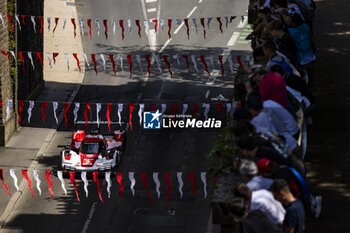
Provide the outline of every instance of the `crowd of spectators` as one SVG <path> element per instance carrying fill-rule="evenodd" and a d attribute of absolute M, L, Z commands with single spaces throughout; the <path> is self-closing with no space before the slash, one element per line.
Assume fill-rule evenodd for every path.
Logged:
<path fill-rule="evenodd" d="M 242 176 L 244 183 L 239 184 L 233 191 L 235 198 L 226 205 L 228 212 L 236 222 L 240 223 L 241 233 L 276 232 L 301 233 L 305 230 L 305 222 L 312 217 L 319 218 L 322 204 L 322 196 L 313 196 L 305 179 L 307 171 L 304 161 L 307 147 L 307 125 L 311 122 L 310 112 L 314 105 L 314 100 L 311 90 L 313 75 L 313 63 L 315 59 L 315 48 L 312 38 L 312 21 L 315 9 L 315 3 L 311 0 L 258 0 L 259 11 L 257 15 L 259 23 L 255 25 L 253 32 L 246 38 L 251 41 L 253 53 L 251 62 L 242 66 L 249 78 L 245 83 L 246 97 L 241 100 L 243 106 L 235 112 L 236 124 L 233 131 L 238 146 L 244 157 L 238 164 L 237 159 L 234 160 Z"/>

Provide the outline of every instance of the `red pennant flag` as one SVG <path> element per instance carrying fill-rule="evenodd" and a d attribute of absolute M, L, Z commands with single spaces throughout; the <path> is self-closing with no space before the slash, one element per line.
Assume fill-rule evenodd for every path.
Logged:
<path fill-rule="evenodd" d="M 151 198 L 149 190 L 147 181 L 146 176 L 146 172 L 142 172 L 141 175 L 141 180 L 145 187 L 147 192 L 148 198 L 150 202 L 152 201 Z"/>
<path fill-rule="evenodd" d="M 168 68 L 169 73 L 170 73 L 172 79 L 172 77 L 173 73 L 172 73 L 170 65 L 170 62 L 168 60 L 168 56 L 167 55 L 163 55 L 164 62 L 165 62 Z"/>
<path fill-rule="evenodd" d="M 87 19 L 87 22 L 89 29 L 90 41 L 92 39 L 91 26 L 91 19 Z"/>
<path fill-rule="evenodd" d="M 53 35 L 57 27 L 59 19 L 57 16 L 55 19 L 55 25 L 53 29 Z"/>
<path fill-rule="evenodd" d="M 8 20 L 11 28 L 12 32 L 14 32 L 13 23 L 12 19 L 11 18 L 10 14 L 6 14 Z"/>
<path fill-rule="evenodd" d="M 7 57 L 10 62 L 10 52 L 6 51 L 5 53 L 5 51 L 1 51 L 2 54 L 6 56 L 7 56 Z"/>
<path fill-rule="evenodd" d="M 94 69 L 96 73 L 96 75 L 98 75 L 97 66 L 96 57 L 95 59 L 95 54 L 91 54 L 91 57 L 94 64 Z"/>
<path fill-rule="evenodd" d="M 31 186 L 31 181 L 27 173 L 27 170 L 22 170 L 22 175 L 27 181 L 28 186 L 32 194 L 32 197 L 34 197 L 34 192 Z"/>
<path fill-rule="evenodd" d="M 122 174 L 121 172 L 117 172 L 116 178 L 117 176 L 117 181 L 119 184 L 120 185 L 119 190 L 119 194 L 122 199 L 123 197 L 123 193 L 122 193 L 124 189 L 124 187 L 122 181 Z"/>
<path fill-rule="evenodd" d="M 76 187 L 77 185 L 75 179 L 75 172 L 73 171 L 69 171 L 70 179 L 71 183 L 73 184 L 76 195 L 78 201 L 80 202 L 80 200 L 78 192 Z"/>
<path fill-rule="evenodd" d="M 205 70 L 208 74 L 210 77 L 210 72 L 209 72 L 207 63 L 206 63 L 204 55 L 200 55 L 200 59 L 203 64 L 205 68 Z"/>
<path fill-rule="evenodd" d="M 217 109 L 222 112 L 223 112 L 223 104 L 219 103 L 217 104 L 216 105 Z"/>
<path fill-rule="evenodd" d="M 108 37 L 108 30 L 107 19 L 104 19 L 103 22 L 105 29 L 105 38 L 107 41 Z"/>
<path fill-rule="evenodd" d="M 93 179 L 97 186 L 98 192 L 99 197 L 102 203 L 103 203 L 103 201 L 100 190 L 99 178 L 98 177 L 99 172 L 97 171 L 93 171 Z"/>
<path fill-rule="evenodd" d="M 56 59 L 56 57 L 60 54 L 58 53 L 53 53 L 53 60 L 55 65 Z"/>
<path fill-rule="evenodd" d="M 65 124 L 65 128 L 67 128 L 67 123 L 68 121 L 67 114 L 69 107 L 69 103 L 65 102 L 64 105 L 64 112 Z"/>
<path fill-rule="evenodd" d="M 138 28 L 138 34 L 141 39 L 141 31 L 140 20 L 137 20 L 135 21 Z"/>
<path fill-rule="evenodd" d="M 206 33 L 205 24 L 204 20 L 206 20 L 204 18 L 200 18 L 200 21 L 204 31 L 203 30 L 204 38 L 205 40 L 206 38 Z"/>
<path fill-rule="evenodd" d="M 224 72 L 223 61 L 223 57 L 224 56 L 220 55 L 218 57 L 219 63 L 220 61 L 221 73 L 222 77 L 224 77 Z"/>
<path fill-rule="evenodd" d="M 111 123 L 110 114 L 112 110 L 112 104 L 107 104 L 107 107 L 106 118 L 108 121 L 108 127 L 109 131 L 111 131 L 110 126 Z"/>
<path fill-rule="evenodd" d="M 168 32 L 168 36 L 170 40 L 171 37 L 171 29 L 172 19 L 168 19 L 168 29 L 169 27 Z"/>
<path fill-rule="evenodd" d="M 123 20 L 119 20 L 119 24 L 122 30 L 122 40 L 124 40 L 124 29 Z"/>
<path fill-rule="evenodd" d="M 230 23 L 232 23 L 232 21 L 237 17 L 235 16 L 231 16 L 230 19 Z"/>
<path fill-rule="evenodd" d="M 170 193 L 171 187 L 170 176 L 170 172 L 166 172 L 164 175 L 166 184 L 167 184 L 167 188 L 166 193 L 168 197 L 168 203 L 170 203 Z"/>
<path fill-rule="evenodd" d="M 21 14 L 22 22 L 25 26 L 26 22 L 25 24 L 25 19 L 26 15 L 22 15 Z"/>
<path fill-rule="evenodd" d="M 189 31 L 189 28 L 188 19 L 184 19 L 184 21 L 185 25 L 187 29 L 186 33 L 187 31 L 188 41 L 190 37 Z"/>
<path fill-rule="evenodd" d="M 243 67 L 243 62 L 242 64 L 241 56 L 239 55 L 236 56 L 237 60 L 237 64 L 238 63 L 240 67 Z"/>
<path fill-rule="evenodd" d="M 183 59 L 184 57 L 186 61 L 186 65 L 189 73 L 191 72 L 190 69 L 190 67 L 188 55 L 182 55 Z"/>
<path fill-rule="evenodd" d="M 150 55 L 146 54 L 145 57 L 147 61 L 147 65 L 148 77 L 150 77 L 150 65 L 151 67 Z"/>
<path fill-rule="evenodd" d="M 129 104 L 129 120 L 130 128 L 132 131 L 132 113 L 134 109 L 134 104 Z"/>
<path fill-rule="evenodd" d="M 86 103 L 85 105 L 86 105 L 85 111 L 84 112 L 85 122 L 85 126 L 87 129 L 88 119 L 88 112 L 90 111 L 91 107 L 90 103 Z"/>
<path fill-rule="evenodd" d="M 24 72 L 25 74 L 25 64 L 23 56 L 23 52 L 18 52 L 20 58 L 22 62 L 23 73 Z"/>
<path fill-rule="evenodd" d="M 172 104 L 171 116 L 172 114 L 173 116 L 176 112 L 178 105 L 179 104 Z"/>
<path fill-rule="evenodd" d="M 213 175 L 213 181 L 215 185 L 217 182 L 217 176 Z"/>
<path fill-rule="evenodd" d="M 41 66 L 41 71 L 43 71 L 43 60 L 41 54 L 41 52 L 36 52 L 36 54 L 40 62 Z"/>
<path fill-rule="evenodd" d="M 39 16 L 40 28 L 40 33 L 42 37 L 43 31 L 43 17 L 41 16 Z"/>
<path fill-rule="evenodd" d="M 73 18 L 71 18 L 71 21 L 73 25 L 74 29 L 74 39 L 76 36 L 76 26 L 75 19 Z"/>
<path fill-rule="evenodd" d="M 5 189 L 9 196 L 11 196 L 10 191 L 9 193 L 8 187 L 5 182 L 4 180 L 3 173 L 3 169 L 0 169 L 0 178 L 2 181 L 2 185 Z"/>
<path fill-rule="evenodd" d="M 216 18 L 219 23 L 219 28 L 221 32 L 222 33 L 223 33 L 222 26 L 221 18 L 219 17 Z"/>
<path fill-rule="evenodd" d="M 72 54 L 76 61 L 77 61 L 77 65 L 79 70 L 79 72 L 81 72 L 81 68 L 79 62 L 79 60 L 76 53 L 74 53 Z"/>
<path fill-rule="evenodd" d="M 153 111 L 151 112 L 156 111 L 156 104 L 151 104 L 150 107 L 150 111 Z"/>
<path fill-rule="evenodd" d="M 112 62 L 112 66 L 115 77 L 116 75 L 116 64 L 114 60 L 113 54 L 109 54 L 110 61 Z"/>
<path fill-rule="evenodd" d="M 24 101 L 22 100 L 18 100 L 18 125 L 20 125 L 22 119 L 22 115 L 21 113 L 24 106 Z"/>
<path fill-rule="evenodd" d="M 53 183 L 53 182 L 50 176 L 51 175 L 51 171 L 50 170 L 46 170 L 48 171 L 45 171 L 45 177 L 49 185 L 48 184 L 48 189 L 53 199 L 54 194 L 52 189 Z"/>
<path fill-rule="evenodd" d="M 46 117 L 45 110 L 47 106 L 47 101 L 43 101 L 42 104 L 41 113 L 42 111 L 42 120 L 44 126 L 45 119 Z"/>
<path fill-rule="evenodd" d="M 155 28 L 155 34 L 157 32 L 158 22 L 158 21 L 159 20 L 155 19 L 151 21 L 155 23 L 154 30 Z"/>
<path fill-rule="evenodd" d="M 129 64 L 130 70 L 130 79 L 132 76 L 132 61 L 131 56 L 129 53 L 127 56 L 127 60 Z"/>
<path fill-rule="evenodd" d="M 196 118 L 196 114 L 199 108 L 199 104 L 194 104 L 194 107 L 192 115 L 193 118 Z"/>
<path fill-rule="evenodd" d="M 192 184 L 193 187 L 192 192 L 194 200 L 195 200 L 196 182 L 195 184 L 194 172 L 189 172 L 189 179 Z"/>

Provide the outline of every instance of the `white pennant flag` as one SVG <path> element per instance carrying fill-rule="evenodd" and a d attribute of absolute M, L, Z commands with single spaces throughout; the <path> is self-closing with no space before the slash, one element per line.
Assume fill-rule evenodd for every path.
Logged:
<path fill-rule="evenodd" d="M 13 58 L 14 58 L 16 64 L 17 61 L 14 51 L 9 51 Z"/>
<path fill-rule="evenodd" d="M 31 20 L 33 25 L 34 33 L 36 33 L 36 27 L 35 16 L 31 16 Z"/>
<path fill-rule="evenodd" d="M 206 199 L 207 195 L 207 185 L 206 176 L 206 172 L 201 172 L 201 180 L 203 183 L 203 189 L 204 195 L 204 199 Z"/>
<path fill-rule="evenodd" d="M 197 63 L 195 59 L 195 55 L 191 55 L 191 60 L 197 73 L 199 72 L 197 67 Z"/>
<path fill-rule="evenodd" d="M 122 71 L 124 71 L 123 66 L 123 59 L 122 54 L 118 54 L 118 58 L 120 62 L 120 64 Z"/>
<path fill-rule="evenodd" d="M 140 125 L 142 125 L 142 114 L 144 110 L 144 104 L 139 104 L 139 111 L 138 112 Z"/>
<path fill-rule="evenodd" d="M 35 69 L 34 62 L 33 64 L 32 52 L 30 51 L 31 52 L 27 52 L 27 55 L 31 62 L 31 63 L 33 70 Z"/>
<path fill-rule="evenodd" d="M 226 103 L 227 109 L 227 118 L 231 110 L 232 105 L 230 104 L 232 103 Z"/>
<path fill-rule="evenodd" d="M 85 62 L 90 70 L 90 66 L 86 53 L 82 53 L 83 59 L 84 57 Z"/>
<path fill-rule="evenodd" d="M 99 54 L 100 57 L 103 63 L 103 67 L 105 71 L 106 69 L 106 61 L 104 55 L 105 54 Z"/>
<path fill-rule="evenodd" d="M 188 108 L 188 104 L 183 104 L 183 105 L 182 115 L 186 115 L 184 114 L 186 113 Z M 185 118 L 185 116 L 183 116 L 183 121 Z"/>
<path fill-rule="evenodd" d="M 67 62 L 67 69 L 70 70 L 69 61 L 68 54 L 66 53 L 64 53 L 64 56 Z"/>
<path fill-rule="evenodd" d="M 182 198 L 183 194 L 182 187 L 183 189 L 183 185 L 182 174 L 184 173 L 180 172 L 177 172 L 177 177 L 179 185 L 178 189 L 180 194 L 180 198 Z"/>
<path fill-rule="evenodd" d="M 111 172 L 109 171 L 107 172 L 105 172 L 105 179 L 107 183 L 107 188 L 108 198 L 112 197 L 111 196 L 111 192 L 110 189 L 112 185 L 111 176 Z"/>
<path fill-rule="evenodd" d="M 173 60 L 174 58 L 177 62 L 178 67 L 180 67 L 180 61 L 179 56 L 180 55 L 177 54 L 173 55 Z"/>
<path fill-rule="evenodd" d="M 128 19 L 127 22 L 128 27 L 128 31 L 129 35 L 131 35 L 132 29 L 132 24 L 130 19 Z"/>
<path fill-rule="evenodd" d="M 2 22 L 3 27 L 5 27 L 4 19 L 1 13 L 0 14 L 0 18 Z"/>
<path fill-rule="evenodd" d="M 49 65 L 51 69 L 52 67 L 52 60 L 50 56 L 50 53 L 48 52 L 47 51 L 46 55 L 49 61 Z"/>
<path fill-rule="evenodd" d="M 149 33 L 149 25 L 147 20 L 144 20 L 145 32 L 147 36 Z"/>
<path fill-rule="evenodd" d="M 228 16 L 225 16 L 225 25 L 227 29 L 228 27 L 229 20 Z"/>
<path fill-rule="evenodd" d="M 97 35 L 98 37 L 100 34 L 100 24 L 98 19 L 95 20 L 96 25 Z"/>
<path fill-rule="evenodd" d="M 142 74 L 143 72 L 143 71 L 141 63 L 141 57 L 138 53 L 136 56 L 136 59 L 139 65 L 141 72 Z"/>
<path fill-rule="evenodd" d="M 210 109 L 210 104 L 203 104 L 205 105 L 205 110 L 204 112 L 205 120 L 209 119 L 208 118 L 208 113 Z"/>
<path fill-rule="evenodd" d="M 123 104 L 118 104 L 118 115 L 119 125 L 121 125 L 121 113 L 123 110 Z"/>
<path fill-rule="evenodd" d="M 18 24 L 19 28 L 20 32 L 21 30 L 21 24 L 19 18 L 20 17 L 16 14 L 15 13 L 15 18 Z"/>
<path fill-rule="evenodd" d="M 15 173 L 15 169 L 10 169 L 9 171 L 10 175 L 13 179 L 14 181 L 14 185 L 16 189 L 17 192 L 19 189 L 18 185 L 18 181 L 17 177 Z"/>
<path fill-rule="evenodd" d="M 56 124 L 58 124 L 58 119 L 56 113 L 56 111 L 58 107 L 58 103 L 57 102 L 53 102 L 53 109 L 54 117 L 56 121 Z"/>
<path fill-rule="evenodd" d="M 29 101 L 29 106 L 27 111 L 28 113 L 28 123 L 30 123 L 30 121 L 32 114 L 32 110 L 34 106 L 34 101 Z"/>
<path fill-rule="evenodd" d="M 6 110 L 6 122 L 9 118 L 10 114 L 10 109 L 12 109 L 13 101 L 12 100 L 8 100 L 8 104 Z"/>
<path fill-rule="evenodd" d="M 96 103 L 96 108 L 97 120 L 97 124 L 99 128 L 99 113 L 101 109 L 101 103 Z"/>
<path fill-rule="evenodd" d="M 161 104 L 162 109 L 161 110 L 162 115 L 166 110 L 166 104 Z"/>
<path fill-rule="evenodd" d="M 74 117 L 74 124 L 76 124 L 77 119 L 78 115 L 77 114 L 79 110 L 80 106 L 80 103 L 75 103 L 75 107 L 73 111 Z"/>
<path fill-rule="evenodd" d="M 160 22 L 160 26 L 162 31 L 164 30 L 164 19 L 160 19 L 159 22 Z"/>
<path fill-rule="evenodd" d="M 229 63 L 231 72 L 233 75 L 233 63 L 231 55 L 229 55 L 228 58 Z"/>
<path fill-rule="evenodd" d="M 212 55 L 210 55 L 209 58 L 211 64 L 214 69 L 214 56 Z"/>
<path fill-rule="evenodd" d="M 159 55 L 157 54 L 158 55 L 154 55 L 156 63 L 157 63 L 157 66 L 161 74 L 162 72 L 162 71 L 159 59 Z"/>
<path fill-rule="evenodd" d="M 39 175 L 39 171 L 38 170 L 34 170 L 33 175 L 34 173 L 34 177 L 36 181 L 36 187 L 39 193 L 40 196 L 41 194 L 41 190 L 40 186 L 41 182 Z"/>
<path fill-rule="evenodd" d="M 80 26 L 81 34 L 84 35 L 84 25 L 83 20 L 84 19 L 80 18 L 79 19 Z"/>
<path fill-rule="evenodd" d="M 87 198 L 88 196 L 88 183 L 89 183 L 87 179 L 87 174 L 84 170 L 82 173 L 81 171 L 81 179 L 83 180 L 84 184 L 84 188 L 86 195 Z"/>
<path fill-rule="evenodd" d="M 47 17 L 48 29 L 48 31 L 50 31 L 51 21 L 51 17 Z"/>
<path fill-rule="evenodd" d="M 63 178 L 63 172 L 61 171 L 57 171 L 57 176 L 61 182 L 61 187 L 65 194 L 66 195 L 67 195 L 67 191 L 65 187 L 65 182 Z"/>
<path fill-rule="evenodd" d="M 158 176 L 158 172 L 154 172 L 153 175 L 153 179 L 156 185 L 156 190 L 158 197 L 159 200 L 160 196 L 160 182 Z"/>
<path fill-rule="evenodd" d="M 64 31 L 66 26 L 67 20 L 66 18 L 63 18 L 63 26 L 62 31 Z"/>
<path fill-rule="evenodd" d="M 134 187 L 136 183 L 134 176 L 134 172 L 129 172 L 129 179 L 131 183 L 130 186 L 131 192 L 132 190 L 132 194 L 134 197 L 135 193 Z"/>
<path fill-rule="evenodd" d="M 112 25 L 113 35 L 115 35 L 116 29 L 116 23 L 114 19 L 113 18 L 111 23 Z"/>
<path fill-rule="evenodd" d="M 193 18 L 193 23 L 195 27 L 196 31 L 196 35 L 198 32 L 198 27 L 197 23 L 196 18 Z"/>
<path fill-rule="evenodd" d="M 212 19 L 212 17 L 210 17 L 209 19 L 208 17 L 207 26 L 209 30 L 210 28 L 210 23 Z"/>

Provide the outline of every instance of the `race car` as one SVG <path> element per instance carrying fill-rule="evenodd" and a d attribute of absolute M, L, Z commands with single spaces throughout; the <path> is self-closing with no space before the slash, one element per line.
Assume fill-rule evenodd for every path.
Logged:
<path fill-rule="evenodd" d="M 114 131 L 113 136 L 104 136 L 96 132 L 88 134 L 83 130 L 79 130 L 73 133 L 72 138 L 71 145 L 62 151 L 62 169 L 69 171 L 114 171 L 117 167 L 120 161 L 121 156 L 125 149 L 126 141 L 125 131 L 118 130 Z"/>

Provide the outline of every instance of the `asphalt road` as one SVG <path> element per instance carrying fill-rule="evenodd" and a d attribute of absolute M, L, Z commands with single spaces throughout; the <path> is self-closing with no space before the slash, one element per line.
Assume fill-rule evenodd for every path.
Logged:
<path fill-rule="evenodd" d="M 244 55 L 249 49 L 248 44 L 240 43 L 230 44 L 235 37 L 240 41 L 239 35 L 246 33 L 246 28 L 242 27 L 240 15 L 246 15 L 247 1 L 237 0 L 194 1 L 180 0 L 175 2 L 170 0 L 146 1 L 141 0 L 115 1 L 106 1 L 81 0 L 76 1 L 78 16 L 82 18 L 100 19 L 101 29 L 100 37 L 96 36 L 93 19 L 93 39 L 90 41 L 86 26 L 83 38 L 84 53 L 122 53 L 124 57 L 124 72 L 118 67 L 117 78 L 112 75 L 111 64 L 107 62 L 107 71 L 103 70 L 102 63 L 98 64 L 99 76 L 91 69 L 86 71 L 83 83 L 74 101 L 96 103 L 124 103 L 124 109 L 128 108 L 127 103 L 145 103 L 145 110 L 149 109 L 149 104 L 168 104 L 167 113 L 171 111 L 170 104 L 179 103 L 178 112 L 182 112 L 182 103 L 189 103 L 189 113 L 195 103 L 218 103 L 210 99 L 221 94 L 229 100 L 225 103 L 231 103 L 233 96 L 233 74 L 227 73 L 223 79 L 219 73 L 219 67 L 215 61 L 214 66 L 208 65 L 213 77 L 208 77 L 199 59 L 199 55 Z M 57 178 L 53 176 L 55 196 L 52 200 L 44 184 L 41 197 L 32 198 L 28 188 L 21 196 L 0 232 L 109 232 L 151 233 L 164 232 L 206 232 L 210 210 L 209 198 L 204 200 L 199 172 L 206 171 L 205 158 L 218 131 L 198 131 L 194 130 L 172 131 L 145 131 L 140 129 L 137 114 L 138 108 L 136 104 L 133 116 L 133 130 L 128 130 L 128 143 L 119 171 L 123 172 L 125 189 L 122 200 L 118 194 L 119 185 L 113 176 L 112 196 L 108 199 L 106 191 L 106 182 L 101 178 L 101 187 L 104 203 L 99 202 L 96 185 L 90 179 L 89 198 L 85 197 L 82 183 L 78 181 L 78 189 L 81 199 L 80 203 L 76 200 L 74 190 L 67 178 L 68 195 L 64 196 Z M 181 27 L 169 42 L 166 29 L 156 37 L 148 38 L 143 29 L 140 40 L 137 35 L 136 26 L 133 22 L 132 36 L 128 34 L 128 29 L 125 21 L 125 39 L 121 40 L 118 22 L 116 37 L 111 34 L 106 41 L 104 37 L 102 19 L 140 19 L 142 28 L 144 19 L 149 20 L 155 18 L 174 19 L 186 17 L 198 19 L 198 35 L 191 21 L 191 37 L 188 41 L 185 27 Z M 188 73 L 183 60 L 180 67 L 172 69 L 175 75 L 171 78 L 163 62 L 161 74 L 152 60 L 151 78 L 147 78 L 145 61 L 142 74 L 134 57 L 134 75 L 130 78 L 125 54 L 157 54 L 161 52 L 165 54 L 196 54 L 199 72 Z M 60 158 L 58 154 L 60 145 L 66 145 L 70 143 L 71 132 L 75 126 L 70 122 L 67 130 L 62 123 L 36 169 L 42 170 L 59 169 Z M 204 41 L 199 18 L 204 17 L 231 16 L 239 15 L 222 34 L 218 33 L 217 22 L 212 21 L 211 28 L 207 30 L 207 37 Z M 177 187 L 176 172 L 184 172 L 184 197 L 180 199 Z M 140 178 L 140 172 L 147 172 L 152 203 L 148 201 L 146 192 Z M 135 172 L 136 183 L 135 190 L 135 197 L 132 197 L 129 187 L 130 183 L 125 175 L 129 172 Z M 170 194 L 172 200 L 168 204 L 164 172 L 170 172 L 172 188 Z M 159 172 L 161 196 L 158 200 L 151 172 Z M 194 172 L 197 186 L 195 201 L 192 196 L 192 186 L 188 178 L 188 172 Z M 40 107 L 33 114 L 33 125 L 40 125 Z M 93 104 L 89 119 L 93 120 L 97 113 Z M 212 110 L 211 115 L 224 118 L 219 110 Z M 170 207 L 176 211 L 174 216 L 167 214 Z M 52 119 L 48 119 L 47 127 L 54 127 Z M 180 26 L 173 22 L 173 32 Z M 128 111 L 123 111 L 123 118 L 128 117 Z M 116 111 L 110 117 L 116 121 Z M 83 119 L 82 108 L 78 120 Z M 229 70 L 228 61 L 224 67 Z M 233 34 L 239 30 L 242 34 Z M 198 111 L 203 114 L 203 107 Z M 209 174 L 206 180 L 211 181 Z M 105 105 L 101 111 L 105 111 Z"/>

